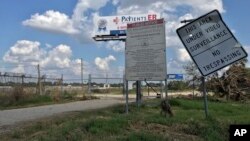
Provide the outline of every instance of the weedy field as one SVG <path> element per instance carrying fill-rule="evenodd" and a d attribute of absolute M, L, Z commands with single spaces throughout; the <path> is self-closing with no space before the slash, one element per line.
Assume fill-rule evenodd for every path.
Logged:
<path fill-rule="evenodd" d="M 166 117 L 160 114 L 160 99 L 144 101 L 144 104 L 138 107 L 134 104 L 130 105 L 129 115 L 126 115 L 124 111 L 124 105 L 119 105 L 117 106 L 99 110 L 83 112 L 75 112 L 41 120 L 34 122 L 10 132 L 1 135 L 1 140 L 32 140 L 51 141 L 56 140 L 65 141 L 70 140 L 74 141 L 81 140 L 87 140 L 91 141 L 104 140 L 110 141 L 114 140 L 123 141 L 135 141 L 139 140 L 148 141 L 161 141 L 172 140 L 195 141 L 200 140 L 219 141 L 228 140 L 228 130 L 230 124 L 250 124 L 250 104 L 248 103 L 222 102 L 208 101 L 209 117 L 205 118 L 203 107 L 203 100 L 201 99 L 194 100 L 180 99 L 175 98 L 170 100 L 173 109 L 174 115 L 173 117 Z"/>

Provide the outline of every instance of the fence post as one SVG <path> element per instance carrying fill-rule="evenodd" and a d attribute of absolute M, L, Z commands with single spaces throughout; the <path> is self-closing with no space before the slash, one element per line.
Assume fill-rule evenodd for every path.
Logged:
<path fill-rule="evenodd" d="M 208 116 L 208 109 L 207 100 L 206 87 L 205 82 L 205 78 L 203 75 L 202 80 L 203 91 L 204 101 L 204 107 L 206 119 Z"/>
<path fill-rule="evenodd" d="M 63 94 L 63 74 L 61 74 L 61 97 Z"/>
<path fill-rule="evenodd" d="M 126 95 L 125 92 L 126 84 L 125 75 L 123 75 L 123 95 L 125 96 Z"/>
<path fill-rule="evenodd" d="M 42 89 L 41 91 L 42 87 L 41 82 L 41 78 L 40 74 L 41 76 L 40 71 L 40 67 L 39 63 L 37 67 L 38 73 L 38 83 L 39 89 L 38 87 L 39 91 L 39 95 L 42 95 Z"/>
<path fill-rule="evenodd" d="M 89 74 L 88 83 L 88 94 L 92 93 L 91 92 L 91 74 Z"/>

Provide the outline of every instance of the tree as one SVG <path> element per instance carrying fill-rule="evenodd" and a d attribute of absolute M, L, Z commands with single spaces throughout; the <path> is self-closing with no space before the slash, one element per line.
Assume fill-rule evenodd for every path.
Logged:
<path fill-rule="evenodd" d="M 193 88 L 193 96 L 194 98 L 194 93 L 195 87 L 200 85 L 201 83 L 201 75 L 196 65 L 197 64 L 195 64 L 191 61 L 190 61 L 185 65 L 183 67 L 185 71 L 187 76 L 188 76 L 187 78 L 189 83 L 191 83 Z"/>
<path fill-rule="evenodd" d="M 183 81 L 170 81 L 168 84 L 168 89 L 171 90 L 188 90 L 189 86 L 188 88 L 188 83 Z"/>
<path fill-rule="evenodd" d="M 244 59 L 242 60 L 237 62 L 230 66 L 230 68 L 224 72 L 223 72 L 221 76 L 218 75 L 218 73 L 214 73 L 211 77 L 210 75 L 207 85 L 207 87 L 221 97 L 227 96 L 226 97 L 226 99 L 229 100 L 230 98 L 237 101 L 246 98 L 246 92 L 249 88 L 250 84 L 249 69 L 247 69 L 245 65 L 247 61 L 248 60 Z"/>
<path fill-rule="evenodd" d="M 191 61 L 190 61 L 185 65 L 183 67 L 187 75 L 189 80 L 194 81 L 200 82 L 201 75 L 196 65 L 197 64 L 195 64 Z"/>

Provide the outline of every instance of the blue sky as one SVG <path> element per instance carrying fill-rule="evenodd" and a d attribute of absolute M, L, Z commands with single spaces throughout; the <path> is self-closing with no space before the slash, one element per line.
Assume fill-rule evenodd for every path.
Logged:
<path fill-rule="evenodd" d="M 1 29 L 0 34 L 0 72 L 19 72 L 36 75 L 36 66 L 39 62 L 42 68 L 42 73 L 54 76 L 59 76 L 63 74 L 68 78 L 80 76 L 80 58 L 84 59 L 84 74 L 85 78 L 90 73 L 97 76 L 103 76 L 107 73 L 111 76 L 122 76 L 124 68 L 124 42 L 94 42 L 91 38 L 91 34 L 93 30 L 93 20 L 96 15 L 103 16 L 145 14 L 154 12 L 160 14 L 166 21 L 166 33 L 168 69 L 168 73 L 180 73 L 184 72 L 182 67 L 190 58 L 177 36 L 175 30 L 182 25 L 178 21 L 188 18 L 194 18 L 206 13 L 214 9 L 218 9 L 222 14 L 224 20 L 247 51 L 250 52 L 250 43 L 249 36 L 250 30 L 248 26 L 250 22 L 249 14 L 250 10 L 248 6 L 250 2 L 246 0 L 242 0 L 238 1 L 234 0 L 94 0 L 34 0 L 27 0 L 23 1 L 17 0 L 1 0 L 0 5 L 0 25 Z"/>

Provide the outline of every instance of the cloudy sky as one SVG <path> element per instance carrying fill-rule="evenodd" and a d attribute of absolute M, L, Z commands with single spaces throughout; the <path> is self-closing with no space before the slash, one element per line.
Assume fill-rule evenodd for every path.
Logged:
<path fill-rule="evenodd" d="M 77 78 L 80 76 L 81 64 L 80 58 L 83 58 L 84 78 L 90 73 L 95 76 L 103 76 L 107 73 L 111 76 L 122 76 L 124 69 L 124 42 L 95 42 L 91 37 L 94 28 L 93 21 L 96 16 L 113 16 L 118 15 L 158 13 L 166 20 L 166 34 L 167 64 L 169 73 L 183 73 L 182 67 L 190 58 L 176 34 L 176 29 L 184 24 L 179 23 L 184 19 L 196 18 L 212 10 L 217 9 L 221 12 L 224 20 L 247 51 L 250 52 L 250 44 L 249 35 L 250 31 L 249 24 L 250 20 L 249 16 L 250 10 L 248 7 L 250 2 L 246 0 L 151 0 L 52 0 L 27 0 L 23 1 L 17 0 L 1 0 L 0 5 L 0 38 L 0 72 L 18 72 L 37 75 L 36 65 L 40 64 L 42 74 L 58 77 L 62 74 L 67 78 Z"/>

